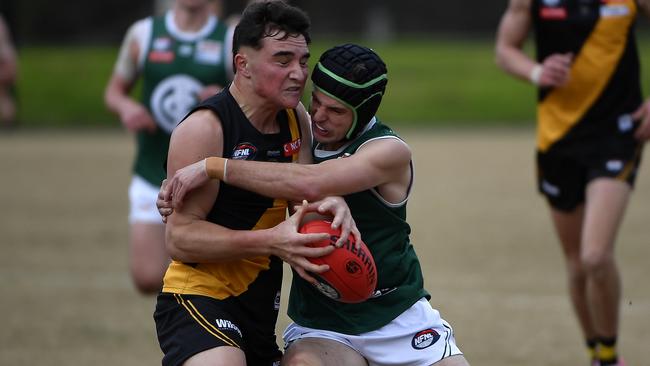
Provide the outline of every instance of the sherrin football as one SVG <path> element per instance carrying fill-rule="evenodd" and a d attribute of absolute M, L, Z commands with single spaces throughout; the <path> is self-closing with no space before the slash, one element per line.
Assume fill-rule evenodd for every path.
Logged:
<path fill-rule="evenodd" d="M 310 273 L 318 282 L 316 288 L 324 295 L 334 300 L 346 303 L 358 303 L 367 300 L 374 292 L 377 282 L 377 273 L 374 260 L 365 243 L 361 242 L 361 246 L 357 250 L 354 236 L 350 235 L 343 245 L 325 256 L 314 258 L 308 258 L 313 264 L 327 264 L 331 268 L 327 271 L 319 274 Z M 334 246 L 341 234 L 340 229 L 334 231 L 331 227 L 331 222 L 326 220 L 314 220 L 305 224 L 298 230 L 302 233 L 327 233 L 331 235 L 328 239 L 309 244 L 313 247 Z"/>

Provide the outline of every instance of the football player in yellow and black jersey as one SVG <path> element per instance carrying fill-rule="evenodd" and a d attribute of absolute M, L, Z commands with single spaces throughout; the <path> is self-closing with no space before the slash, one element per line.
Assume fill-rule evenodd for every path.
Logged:
<path fill-rule="evenodd" d="M 623 360 L 617 355 L 616 344 L 619 328 L 620 277 L 614 255 L 614 242 L 636 178 L 644 142 L 650 138 L 650 99 L 644 102 L 641 91 L 639 73 L 639 59 L 635 37 L 635 22 L 639 11 L 650 15 L 650 0 L 511 0 L 500 22 L 496 45 L 496 59 L 499 66 L 512 75 L 531 82 L 538 88 L 537 123 L 537 155 L 538 189 L 547 199 L 556 231 L 567 262 L 570 296 L 594 366 L 623 365 Z M 536 59 L 530 57 L 521 50 L 531 27 L 535 29 Z"/>
<path fill-rule="evenodd" d="M 284 332 L 286 350 L 282 365 L 319 366 L 416 365 L 467 366 L 467 361 L 456 343 L 453 329 L 429 303 L 431 296 L 425 288 L 419 259 L 410 240 L 411 229 L 406 219 L 407 205 L 413 182 L 414 170 L 409 146 L 394 131 L 375 116 L 383 97 L 388 80 L 387 66 L 373 50 L 356 44 L 343 44 L 323 52 L 311 76 L 314 87 L 311 100 L 310 112 L 315 145 L 312 150 L 314 164 L 281 164 L 210 157 L 179 170 L 161 192 L 158 203 L 161 214 L 168 214 L 170 195 L 177 204 L 183 199 L 184 192 L 201 186 L 213 178 L 266 195 L 295 200 L 317 200 L 330 195 L 342 195 L 349 206 L 359 231 L 373 256 L 377 267 L 377 288 L 369 300 L 355 304 L 338 302 L 329 292 L 324 294 L 304 280 L 302 275 L 293 277 L 287 312 L 293 321 Z"/>
<path fill-rule="evenodd" d="M 328 234 L 299 234 L 298 227 L 308 207 L 303 206 L 287 220 L 288 201 L 264 196 L 230 185 L 225 181 L 215 181 L 190 193 L 184 203 L 167 221 L 166 242 L 172 261 L 166 272 L 154 315 L 159 342 L 164 355 L 162 365 L 279 366 L 281 353 L 276 342 L 275 326 L 280 303 L 282 260 L 303 271 L 321 273 L 327 265 L 314 265 L 304 257 L 323 256 L 334 248 L 310 248 L 307 243 L 328 238 Z M 289 165 L 310 158 L 311 132 L 306 111 L 299 103 L 308 74 L 309 19 L 304 12 L 280 0 L 254 2 L 246 8 L 234 33 L 233 42 L 234 80 L 229 86 L 200 104 L 174 129 L 170 141 L 167 169 L 169 174 L 186 165 L 209 156 L 218 156 L 235 160 L 269 161 Z M 355 229 L 349 210 L 342 198 L 331 197 L 324 201 L 322 208 L 333 215 L 347 233 Z"/>

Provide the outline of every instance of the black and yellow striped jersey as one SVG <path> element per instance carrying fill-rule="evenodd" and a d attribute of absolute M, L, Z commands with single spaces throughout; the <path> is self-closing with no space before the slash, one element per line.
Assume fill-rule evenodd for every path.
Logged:
<path fill-rule="evenodd" d="M 200 295 L 221 299 L 242 295 L 255 281 L 268 281 L 268 286 L 256 286 L 273 298 L 281 285 L 282 262 L 278 258 L 265 256 L 220 263 L 185 263 L 173 261 L 170 265 L 164 278 L 163 292 Z M 219 116 L 222 125 L 224 141 L 223 148 L 223 156 L 232 159 L 291 163 L 297 162 L 301 136 L 298 121 L 294 110 L 283 110 L 276 116 L 280 132 L 273 134 L 262 134 L 248 120 L 232 96 L 227 89 L 203 102 L 197 109 L 209 109 Z M 253 230 L 270 228 L 277 225 L 287 217 L 287 200 L 270 198 L 220 182 L 219 193 L 206 219 L 211 222 L 235 230 Z"/>
<path fill-rule="evenodd" d="M 555 146 L 586 139 L 595 140 L 611 135 L 618 128 L 617 123 L 621 118 L 627 118 L 642 102 L 639 74 L 639 62 L 634 32 L 634 28 L 638 7 L 634 0 L 533 0 L 532 13 L 537 51 L 537 58 L 540 63 L 548 56 L 555 53 L 573 53 L 574 57 L 569 80 L 565 86 L 539 90 L 537 113 L 538 117 L 537 148 L 543 152 Z"/>

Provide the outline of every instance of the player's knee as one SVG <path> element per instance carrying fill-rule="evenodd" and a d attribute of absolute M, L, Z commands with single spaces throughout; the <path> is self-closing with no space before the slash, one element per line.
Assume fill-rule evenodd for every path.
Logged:
<path fill-rule="evenodd" d="M 570 281 L 583 281 L 586 277 L 586 271 L 583 265 L 581 258 L 577 257 L 575 258 L 571 258 L 567 260 L 567 271 Z"/>
<path fill-rule="evenodd" d="M 592 277 L 601 275 L 608 272 L 610 268 L 614 265 L 613 254 L 605 251 L 592 251 L 584 253 L 581 257 L 581 264 L 584 269 L 585 273 Z"/>
<path fill-rule="evenodd" d="M 308 352 L 303 352 L 299 350 L 293 350 L 293 352 L 290 351 L 283 356 L 281 365 L 286 366 L 321 366 L 322 362 L 316 357 L 312 354 Z"/>

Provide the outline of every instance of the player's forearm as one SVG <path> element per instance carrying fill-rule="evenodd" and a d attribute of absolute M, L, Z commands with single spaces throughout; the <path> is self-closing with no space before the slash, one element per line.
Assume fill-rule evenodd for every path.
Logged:
<path fill-rule="evenodd" d="M 496 62 L 499 67 L 509 74 L 523 80 L 535 83 L 538 82 L 541 75 L 540 65 L 519 49 L 515 47 L 507 45 L 498 45 L 496 49 Z M 539 75 L 534 75 L 536 66 L 539 73 Z M 532 79 L 537 78 L 537 81 Z"/>
<path fill-rule="evenodd" d="M 10 85 L 15 83 L 17 74 L 17 66 L 15 62 L 4 62 L 0 61 L 0 85 Z"/>
<path fill-rule="evenodd" d="M 112 112 L 118 115 L 122 113 L 123 109 L 128 108 L 129 105 L 137 102 L 129 95 L 131 85 L 126 82 L 127 81 L 122 80 L 117 76 L 113 75 L 113 76 L 106 87 L 104 94 L 104 101 L 107 108 Z"/>
<path fill-rule="evenodd" d="M 271 230 L 261 230 L 249 231 L 233 230 L 202 220 L 194 220 L 186 221 L 175 218 L 169 220 L 166 229 L 166 243 L 168 251 L 172 259 L 189 263 L 199 262 L 204 263 L 213 263 L 267 255 L 271 254 L 268 244 L 272 241 Z"/>
<path fill-rule="evenodd" d="M 285 199 L 298 202 L 304 199 L 311 201 L 323 198 L 328 195 L 323 189 L 323 185 L 319 183 L 319 170 L 313 165 L 243 161 L 211 157 L 206 160 L 206 168 L 211 179 L 219 179 L 229 184 L 270 197 Z"/>

